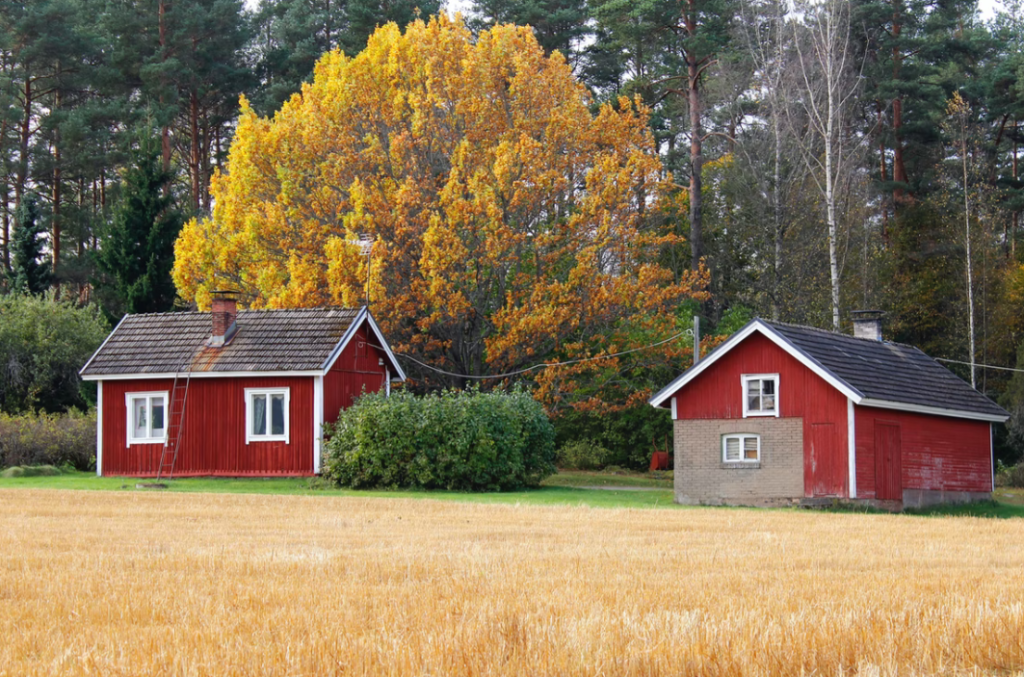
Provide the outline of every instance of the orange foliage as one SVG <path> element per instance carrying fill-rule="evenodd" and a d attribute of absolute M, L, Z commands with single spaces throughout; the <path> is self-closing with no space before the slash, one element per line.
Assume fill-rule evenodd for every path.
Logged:
<path fill-rule="evenodd" d="M 454 372 L 478 374 L 514 369 L 540 361 L 604 355 L 657 341 L 677 331 L 673 311 L 682 299 L 703 297 L 705 271 L 677 276 L 656 261 L 659 253 L 679 240 L 658 229 L 664 177 L 642 105 L 624 99 L 593 114 L 589 96 L 560 55 L 545 56 L 528 27 L 499 26 L 474 39 L 464 25 L 443 17 L 411 23 L 404 36 L 394 24 L 378 29 L 363 52 L 351 59 L 336 51 L 323 56 L 313 80 L 271 119 L 259 118 L 244 101 L 226 172 L 212 178 L 213 217 L 188 223 L 176 244 L 175 281 L 182 297 L 206 308 L 211 290 L 228 284 L 241 290 L 251 307 L 361 305 L 366 295 L 367 259 L 353 241 L 366 234 L 374 241 L 369 283 L 373 312 L 398 351 Z M 543 371 L 537 378 L 542 398 L 552 404 L 598 372 L 622 368 L 615 357 L 600 362 Z M 642 359 L 663 363 L 688 350 L 670 343 Z"/>

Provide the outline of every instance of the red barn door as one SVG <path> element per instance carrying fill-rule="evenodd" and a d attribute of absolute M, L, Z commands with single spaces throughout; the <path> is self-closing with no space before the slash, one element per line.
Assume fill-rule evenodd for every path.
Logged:
<path fill-rule="evenodd" d="M 875 462 L 876 484 L 876 498 L 880 500 L 902 500 L 902 466 L 901 443 L 901 430 L 899 424 L 876 422 L 875 427 Z"/>
<path fill-rule="evenodd" d="M 810 452 L 805 469 L 805 490 L 808 495 L 814 497 L 840 497 L 844 495 L 846 476 L 846 468 L 845 457 L 841 456 L 834 423 L 813 423 L 810 428 Z"/>

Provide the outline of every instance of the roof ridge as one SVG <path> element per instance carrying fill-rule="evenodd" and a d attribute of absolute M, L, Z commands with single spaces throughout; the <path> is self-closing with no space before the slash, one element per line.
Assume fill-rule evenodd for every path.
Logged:
<path fill-rule="evenodd" d="M 810 330 L 833 337 L 853 340 L 876 344 L 890 345 L 913 349 L 924 354 L 919 348 L 910 344 L 887 340 L 879 340 L 847 334 L 828 329 L 806 325 L 769 320 L 759 317 L 755 317 L 755 319 L 770 326 L 779 326 Z"/>

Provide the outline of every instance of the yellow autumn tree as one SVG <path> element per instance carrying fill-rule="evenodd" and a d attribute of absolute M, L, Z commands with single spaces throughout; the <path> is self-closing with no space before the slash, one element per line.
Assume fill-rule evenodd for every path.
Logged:
<path fill-rule="evenodd" d="M 309 83 L 271 119 L 258 117 L 244 100 L 226 170 L 212 178 L 213 215 L 187 224 L 177 241 L 174 280 L 182 297 L 208 307 L 211 289 L 228 286 L 240 289 L 248 306 L 277 308 L 330 304 L 361 305 L 369 292 L 372 310 L 398 352 L 459 375 L 507 372 L 540 362 L 607 355 L 662 340 L 677 331 L 674 311 L 681 301 L 703 295 L 704 273 L 675 276 L 657 260 L 676 241 L 662 225 L 661 186 L 666 182 L 642 106 L 626 100 L 591 111 L 592 100 L 559 53 L 547 58 L 528 28 L 500 25 L 474 38 L 461 22 L 442 17 L 411 23 L 404 34 L 393 24 L 378 29 L 363 52 L 351 59 L 336 51 L 322 56 Z M 611 358 L 535 373 L 542 399 L 551 406 L 625 399 L 626 391 L 610 395 L 601 388 L 580 388 L 584 382 L 637 368 L 635 364 Z M 639 355 L 645 364 L 662 364 L 689 351 L 682 339 Z M 410 362 L 410 371 L 423 379 L 440 377 Z M 372 239 L 372 256 L 365 256 L 358 239 Z"/>

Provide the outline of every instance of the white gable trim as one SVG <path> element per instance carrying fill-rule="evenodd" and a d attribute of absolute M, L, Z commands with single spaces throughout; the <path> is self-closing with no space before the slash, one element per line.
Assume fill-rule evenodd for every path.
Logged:
<path fill-rule="evenodd" d="M 206 372 L 144 372 L 109 374 L 98 374 L 86 375 L 81 377 L 84 381 L 169 379 L 189 377 L 193 379 L 200 378 L 266 378 L 289 377 L 310 377 L 324 374 L 320 369 L 315 370 L 287 371 L 228 371 Z"/>
<path fill-rule="evenodd" d="M 759 320 L 754 320 L 745 327 L 654 396 L 648 401 L 653 407 L 660 407 L 670 397 L 725 355 L 753 333 L 759 332 L 817 375 L 856 403 L 860 403 L 863 398 L 861 393 L 833 375 L 791 344 L 783 337 Z"/>
<path fill-rule="evenodd" d="M 1006 422 L 1008 416 L 948 409 L 904 403 L 865 398 L 856 403 L 861 406 L 878 408 L 924 414 L 991 422 Z"/>
<path fill-rule="evenodd" d="M 356 333 L 364 321 L 368 324 L 379 342 L 380 347 L 384 350 L 395 371 L 398 378 L 395 380 L 406 381 L 406 375 L 398 363 L 397 359 L 391 350 L 381 331 L 365 306 L 361 310 L 328 358 L 325 362 L 323 368 L 323 373 L 328 373 Z"/>
<path fill-rule="evenodd" d="M 107 343 L 116 333 L 118 329 L 128 316 L 128 314 L 124 314 L 118 323 L 110 334 L 106 338 L 89 359 L 85 365 L 80 369 L 79 373 L 80 377 L 86 369 L 87 369 L 94 359 L 103 349 Z M 84 380 L 94 380 L 87 377 L 83 377 Z"/>

